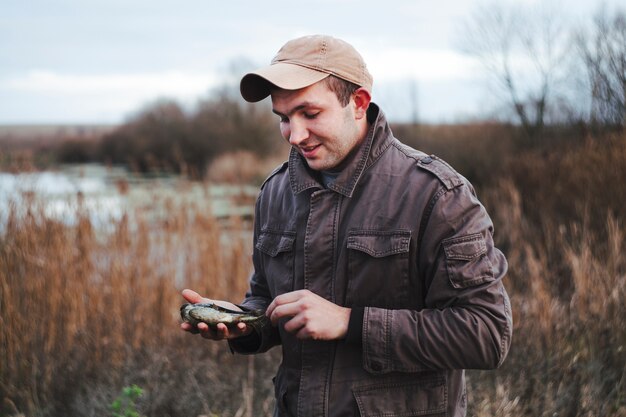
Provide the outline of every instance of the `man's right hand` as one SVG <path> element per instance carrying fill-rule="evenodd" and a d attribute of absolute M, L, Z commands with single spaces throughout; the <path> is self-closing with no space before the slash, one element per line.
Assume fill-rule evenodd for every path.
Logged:
<path fill-rule="evenodd" d="M 229 328 L 223 323 L 219 323 L 216 330 L 212 330 L 206 323 L 200 323 L 196 326 L 186 322 L 182 322 L 180 326 L 182 330 L 194 334 L 199 334 L 204 338 L 211 340 L 217 340 L 232 339 L 250 334 L 253 328 L 250 328 L 243 323 L 238 323 L 236 327 Z M 200 303 L 212 303 L 233 310 L 242 310 L 230 302 L 218 300 L 213 300 L 203 297 L 195 291 L 188 289 L 184 289 L 182 295 L 186 301 L 193 304 Z"/>

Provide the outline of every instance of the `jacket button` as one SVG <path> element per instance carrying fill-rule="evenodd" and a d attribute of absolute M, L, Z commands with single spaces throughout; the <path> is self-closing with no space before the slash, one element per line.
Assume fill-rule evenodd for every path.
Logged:
<path fill-rule="evenodd" d="M 426 157 L 420 160 L 421 163 L 424 164 L 429 164 L 433 162 L 433 159 L 429 156 Z"/>

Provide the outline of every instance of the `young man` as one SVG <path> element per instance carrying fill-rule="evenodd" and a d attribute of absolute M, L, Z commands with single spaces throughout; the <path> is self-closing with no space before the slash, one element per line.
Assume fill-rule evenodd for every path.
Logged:
<path fill-rule="evenodd" d="M 508 268 L 503 254 L 494 247 L 492 223 L 468 181 L 439 159 L 407 147 L 394 138 L 382 111 L 371 101 L 372 79 L 359 53 L 346 42 L 327 36 L 312 36 L 294 39 L 283 46 L 269 66 L 243 76 L 240 93 L 251 103 L 271 96 L 273 110 L 280 119 L 280 133 L 293 147 L 288 161 L 272 173 L 263 185 L 256 205 L 253 256 L 254 269 L 243 307 L 265 310 L 272 323 L 257 331 L 242 325 L 229 329 L 220 323 L 216 332 L 201 324 L 195 328 L 185 323 L 182 328 L 214 340 L 227 339 L 235 353 L 261 353 L 280 343 L 284 355 L 275 380 L 276 416 L 463 416 L 466 412 L 464 370 L 469 368 L 492 369 L 501 365 L 510 347 L 512 327 L 510 304 L 501 281 Z M 190 303 L 207 300 L 187 289 L 182 294 Z"/>

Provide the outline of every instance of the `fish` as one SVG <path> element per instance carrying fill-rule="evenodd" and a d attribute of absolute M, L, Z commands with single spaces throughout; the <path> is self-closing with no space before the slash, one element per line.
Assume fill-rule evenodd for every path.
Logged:
<path fill-rule="evenodd" d="M 231 328 L 235 327 L 238 323 L 244 323 L 258 330 L 264 325 L 269 323 L 269 318 L 265 315 L 263 311 L 253 310 L 238 311 L 219 306 L 214 303 L 186 303 L 181 306 L 180 311 L 182 320 L 196 326 L 200 323 L 206 323 L 212 330 L 216 330 L 218 323 L 222 323 Z"/>

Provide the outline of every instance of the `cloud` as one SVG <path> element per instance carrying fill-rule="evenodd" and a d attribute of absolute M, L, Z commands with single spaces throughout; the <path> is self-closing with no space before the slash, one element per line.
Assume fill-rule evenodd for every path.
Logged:
<path fill-rule="evenodd" d="M 450 50 L 436 50 L 401 48 L 392 48 L 378 51 L 373 51 L 365 58 L 375 79 L 387 81 L 405 79 L 415 79 L 423 81 L 431 81 L 469 79 L 474 78 L 478 69 L 477 63 L 474 59 Z"/>
<path fill-rule="evenodd" d="M 56 93 L 66 95 L 105 95 L 122 93 L 137 96 L 169 95 L 174 96 L 192 96 L 200 94 L 216 84 L 216 77 L 211 74 L 186 73 L 177 71 L 169 71 L 157 73 L 131 74 L 64 74 L 46 70 L 33 70 L 22 75 L 10 77 L 0 81 L 0 89 L 32 93 Z"/>
<path fill-rule="evenodd" d="M 0 123 L 61 122 L 77 122 L 86 123 L 95 122 L 118 123 L 125 117 L 150 102 L 158 98 L 171 98 L 183 104 L 191 104 L 220 82 L 217 76 L 211 73 L 200 73 L 176 71 L 124 74 L 75 74 L 63 73 L 47 70 L 32 70 L 20 75 L 0 77 L 0 96 L 4 97 L 0 104 Z"/>

